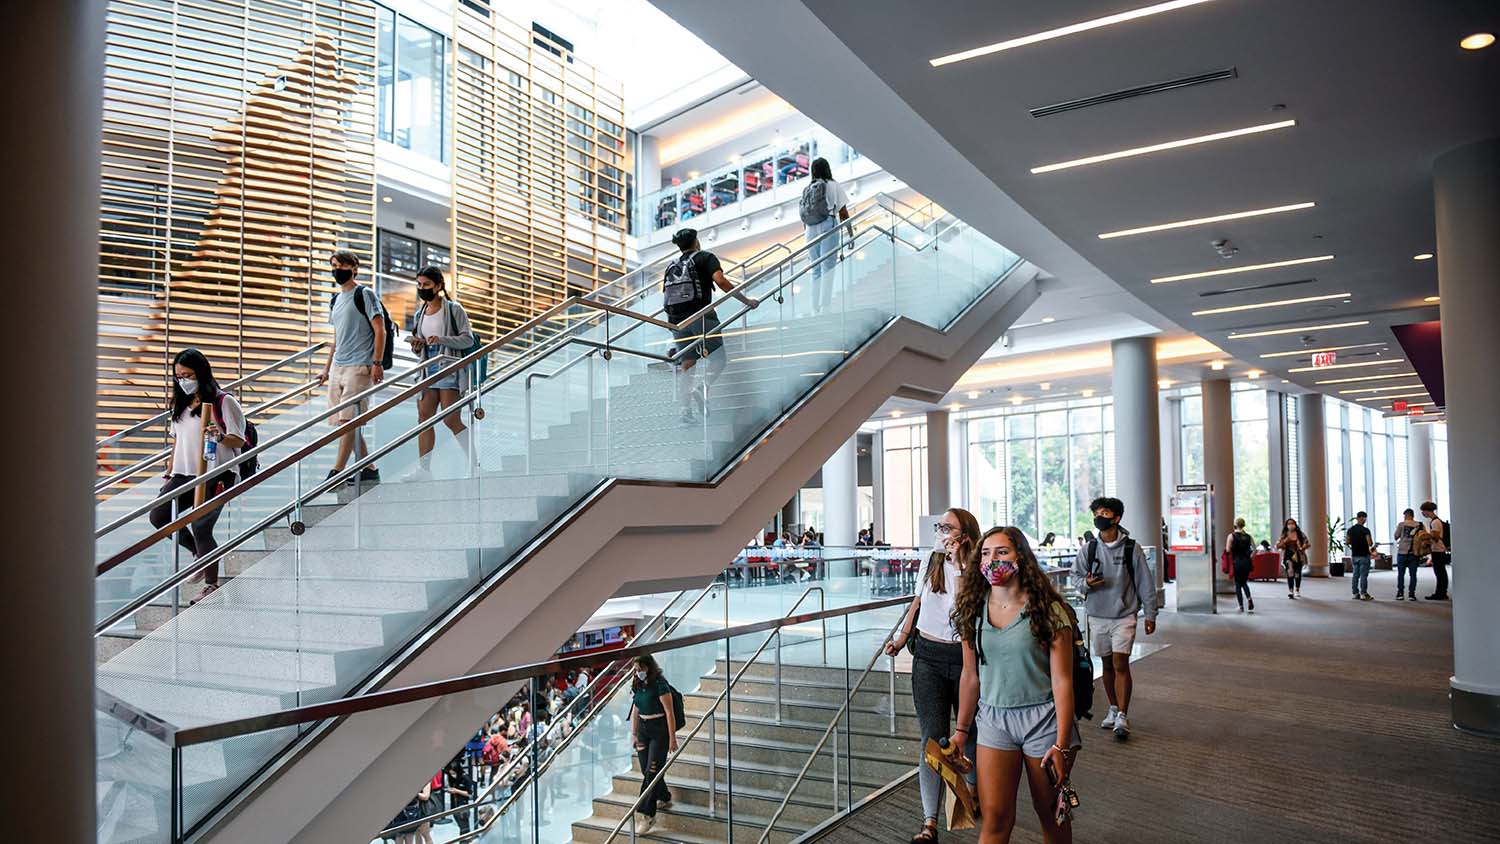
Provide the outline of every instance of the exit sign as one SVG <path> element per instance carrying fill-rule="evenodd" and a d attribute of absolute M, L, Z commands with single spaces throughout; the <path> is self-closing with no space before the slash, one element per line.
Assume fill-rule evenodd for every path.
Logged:
<path fill-rule="evenodd" d="M 1392 410 L 1396 412 L 1405 412 L 1408 407 L 1408 402 L 1403 400 L 1397 400 L 1393 402 Z"/>
<path fill-rule="evenodd" d="M 1424 410 L 1422 405 L 1411 405 L 1407 413 L 1412 416 L 1419 416 L 1424 415 Z"/>
<path fill-rule="evenodd" d="M 1329 351 L 1316 353 L 1312 355 L 1312 366 L 1316 368 L 1331 367 L 1336 363 L 1336 352 Z"/>

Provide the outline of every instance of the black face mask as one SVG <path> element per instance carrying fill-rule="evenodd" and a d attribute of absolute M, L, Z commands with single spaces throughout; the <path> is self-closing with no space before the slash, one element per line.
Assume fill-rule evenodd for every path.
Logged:
<path fill-rule="evenodd" d="M 436 297 L 437 292 L 435 288 L 418 288 L 417 292 L 420 299 L 427 302 L 433 301 Z"/>
<path fill-rule="evenodd" d="M 1102 532 L 1110 529 L 1115 524 L 1114 521 L 1106 517 L 1100 516 L 1096 516 L 1093 520 L 1096 529 Z"/>
<path fill-rule="evenodd" d="M 331 272 L 336 284 L 341 286 L 351 280 L 354 275 L 354 271 L 349 269 L 337 268 Z"/>

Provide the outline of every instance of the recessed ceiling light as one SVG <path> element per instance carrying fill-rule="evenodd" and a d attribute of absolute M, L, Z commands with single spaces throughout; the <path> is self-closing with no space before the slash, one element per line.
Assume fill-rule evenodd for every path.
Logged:
<path fill-rule="evenodd" d="M 1251 370 L 1247 371 L 1247 377 L 1251 380 L 1259 380 L 1263 373 L 1259 370 Z"/>
<path fill-rule="evenodd" d="M 930 60 L 931 66 L 938 67 L 1019 47 L 1132 20 L 1203 3 L 1210 0 L 1172 0 L 1040 32 L 936 58 Z"/>
<path fill-rule="evenodd" d="M 1368 320 L 1346 322 L 1294 327 L 1241 333 L 1237 332 L 1228 334 L 1226 339 L 1241 339 L 1297 333 L 1306 331 L 1323 330 L 1362 326 L 1370 324 Z"/>
<path fill-rule="evenodd" d="M 452 222 L 452 218 L 451 216 L 445 218 L 445 222 L 451 223 Z"/>
<path fill-rule="evenodd" d="M 382 196 L 382 202 L 387 203 L 391 203 L 394 199 L 390 196 Z"/>
<path fill-rule="evenodd" d="M 1295 126 L 1297 122 L 1293 119 L 1170 141 L 1090 156 L 1073 160 L 1037 166 L 1030 169 L 1031 174 L 1039 174 L 1081 166 L 1222 140 Z"/>
<path fill-rule="evenodd" d="M 688 178 L 695 179 L 699 177 L 700 173 L 699 171 L 694 170 L 688 172 Z"/>
<path fill-rule="evenodd" d="M 1055 321 L 1055 317 L 1049 316 L 1045 316 L 1040 319 L 1043 324 L 1049 324 Z"/>
<path fill-rule="evenodd" d="M 968 391 L 966 395 L 968 399 L 972 400 L 976 400 L 980 397 L 980 393 L 977 391 Z"/>
<path fill-rule="evenodd" d="M 1339 395 L 1348 395 L 1383 392 L 1391 390 L 1410 389 L 1424 386 L 1419 384 L 1393 385 L 1385 385 L 1352 389 L 1340 390 Z"/>
<path fill-rule="evenodd" d="M 1050 391 L 1051 387 L 1051 382 L 1041 382 L 1039 385 L 1040 390 L 1045 391 Z"/>
<path fill-rule="evenodd" d="M 959 403 L 955 402 L 950 404 L 948 408 L 951 411 L 956 412 L 962 409 L 963 405 Z"/>
<path fill-rule="evenodd" d="M 1016 394 L 1011 396 L 1010 401 L 1011 405 L 1018 405 L 1022 404 L 1023 400 L 1023 396 Z"/>
<path fill-rule="evenodd" d="M 1334 260 L 1334 255 L 1319 256 L 1256 264 L 1155 278 L 1150 279 L 1152 284 L 1164 283 L 1181 281 L 1267 269 L 1273 269 L 1283 267 Z"/>
<path fill-rule="evenodd" d="M 1259 309 L 1308 303 L 1333 299 L 1345 299 L 1353 294 L 1345 292 L 1324 295 L 1233 306 L 1229 306 L 1192 312 L 1192 316 L 1203 316 Z"/>
<path fill-rule="evenodd" d="M 1435 256 L 1431 253 L 1419 253 L 1413 256 L 1413 260 L 1420 261 L 1425 261 L 1430 259 Z"/>
<path fill-rule="evenodd" d="M 1314 207 L 1315 203 L 1310 201 L 1301 203 L 1224 214 L 1103 233 L 1097 235 L 1101 239 L 1109 239 L 1149 233 L 1258 216 L 1299 210 Z"/>
<path fill-rule="evenodd" d="M 1342 378 L 1316 381 L 1315 384 L 1320 385 L 1339 384 L 1379 380 L 1385 380 L 1397 378 L 1417 377 L 1414 372 L 1408 372 L 1404 373 L 1399 373 L 1363 376 L 1357 376 Z"/>
<path fill-rule="evenodd" d="M 1394 359 L 1336 364 L 1319 367 L 1312 366 L 1291 368 L 1288 372 L 1303 372 L 1367 367 L 1372 366 L 1381 366 L 1405 363 L 1404 359 L 1398 358 Z"/>
<path fill-rule="evenodd" d="M 1222 371 L 1225 367 L 1225 362 L 1221 360 L 1215 360 L 1210 363 L 1211 370 L 1216 371 Z"/>
<path fill-rule="evenodd" d="M 1460 46 L 1466 50 L 1478 50 L 1486 48 L 1495 43 L 1496 38 L 1492 33 L 1481 32 L 1468 35 L 1460 41 Z"/>
<path fill-rule="evenodd" d="M 1262 354 L 1258 356 L 1261 358 L 1272 358 L 1306 356 L 1316 353 L 1379 346 L 1384 346 L 1383 342 L 1366 343 L 1309 349 L 1301 349 L 1297 350 Z"/>
<path fill-rule="evenodd" d="M 1436 303 L 1440 301 L 1440 296 L 1429 296 L 1425 297 L 1423 301 L 1427 303 Z"/>
<path fill-rule="evenodd" d="M 1091 389 L 1083 389 L 1080 393 L 1082 397 L 1087 398 L 1093 397 L 1095 390 Z"/>
<path fill-rule="evenodd" d="M 898 419 L 902 417 L 902 412 L 898 410 L 895 410 L 890 413 L 891 418 L 895 418 Z"/>
<path fill-rule="evenodd" d="M 1159 389 L 1167 389 L 1171 387 L 1173 383 L 1170 379 L 1163 378 L 1158 381 L 1158 385 Z"/>

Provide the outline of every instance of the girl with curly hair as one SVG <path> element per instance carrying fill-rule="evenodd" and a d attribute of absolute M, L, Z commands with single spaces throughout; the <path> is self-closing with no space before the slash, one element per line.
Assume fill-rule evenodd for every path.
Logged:
<path fill-rule="evenodd" d="M 1071 823 L 1058 824 L 1054 812 L 1058 790 L 1049 780 L 1049 768 L 1056 783 L 1066 783 L 1074 755 L 1081 745 L 1076 729 L 1073 699 L 1073 615 L 1040 566 L 1023 532 L 1017 527 L 995 527 L 983 534 L 976 563 L 965 568 L 951 619 L 963 642 L 963 665 L 957 726 L 949 744 L 958 747 L 972 735 L 977 741 L 978 796 L 982 819 L 980 844 L 1007 844 L 1016 819 L 1018 784 L 1024 771 L 1046 843 L 1070 844 Z"/>

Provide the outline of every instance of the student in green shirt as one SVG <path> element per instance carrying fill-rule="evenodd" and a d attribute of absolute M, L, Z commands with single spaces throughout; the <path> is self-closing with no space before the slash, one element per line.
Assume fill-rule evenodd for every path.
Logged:
<path fill-rule="evenodd" d="M 1071 822 L 1056 823 L 1057 788 L 1049 782 L 1049 767 L 1058 783 L 1066 783 L 1076 750 L 1081 747 L 1075 724 L 1073 688 L 1073 632 L 1067 607 L 1037 561 L 1023 532 L 1017 527 L 995 527 L 981 536 L 978 565 L 966 566 L 953 612 L 953 625 L 962 638 L 964 660 L 957 724 L 949 745 L 961 748 L 972 733 L 976 741 L 978 795 L 982 818 L 981 841 L 985 844 L 1007 844 L 1016 819 L 1018 787 L 1023 770 L 1047 844 L 1071 844 Z"/>
<path fill-rule="evenodd" d="M 648 654 L 633 659 L 634 676 L 631 683 L 633 698 L 631 713 L 633 742 L 642 775 L 641 793 L 645 794 L 648 786 L 665 764 L 669 754 L 678 751 L 676 733 L 680 726 L 675 721 L 671 689 L 655 659 Z M 646 834 L 654 825 L 657 807 L 670 806 L 672 798 L 664 777 L 640 805 L 635 831 L 637 835 Z"/>

